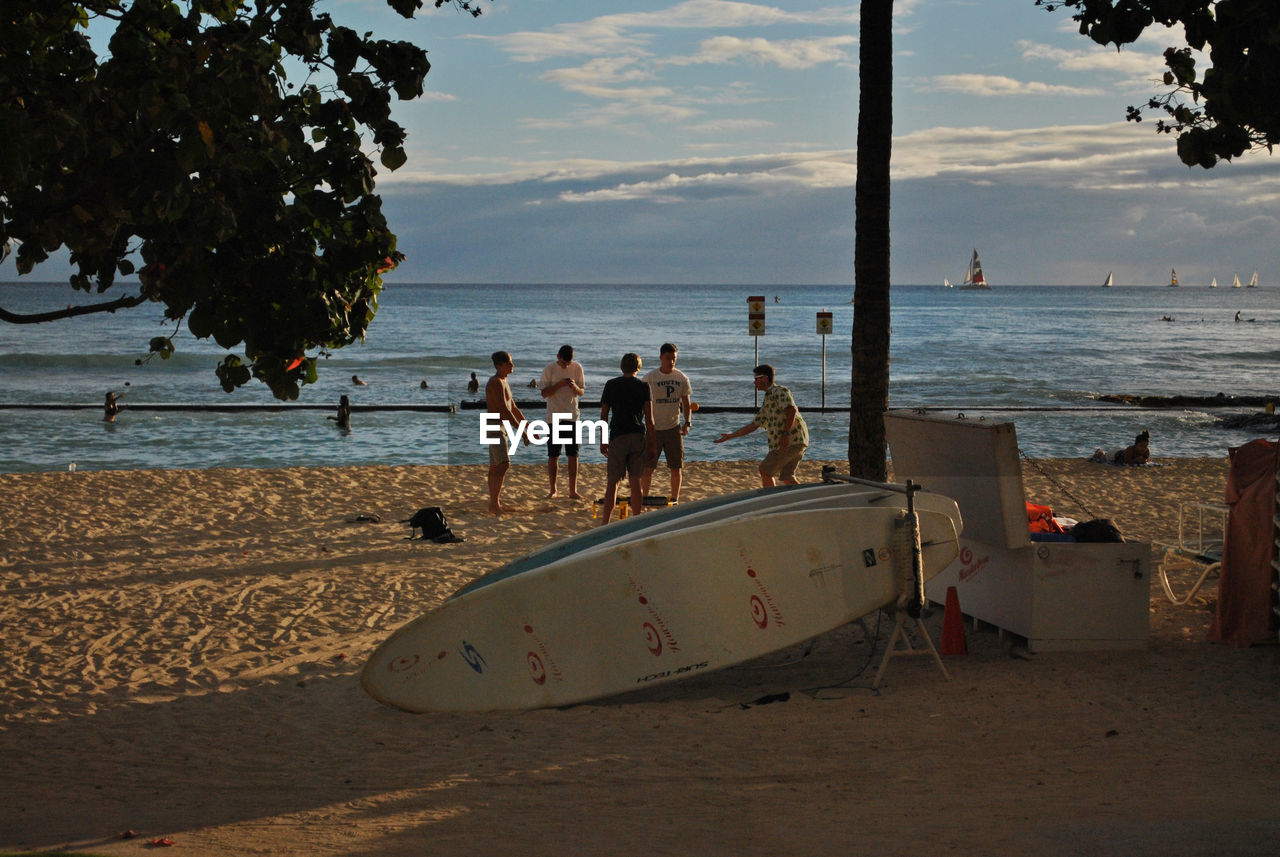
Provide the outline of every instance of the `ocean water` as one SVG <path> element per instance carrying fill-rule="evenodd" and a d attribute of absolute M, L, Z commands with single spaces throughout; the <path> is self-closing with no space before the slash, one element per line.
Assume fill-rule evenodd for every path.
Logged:
<path fill-rule="evenodd" d="M 756 402 L 751 370 L 758 361 L 772 363 L 807 415 L 812 435 L 810 458 L 845 458 L 848 413 L 818 411 L 849 406 L 851 286 L 775 286 L 389 284 L 366 341 L 321 360 L 319 383 L 304 388 L 299 402 L 284 410 L 259 383 L 226 395 L 212 372 L 224 351 L 177 330 L 178 353 L 169 360 L 145 360 L 149 338 L 175 331 L 149 308 L 38 325 L 0 324 L 0 472 L 171 467 L 480 463 L 488 459 L 479 439 L 479 409 L 434 413 L 412 408 L 457 405 L 470 398 L 465 382 L 474 371 L 482 382 L 491 374 L 490 352 L 507 349 L 517 363 L 511 382 L 519 400 L 541 402 L 536 390 L 525 388 L 564 342 L 574 346 L 587 374 L 587 401 L 596 401 L 604 382 L 617 374 L 621 354 L 635 350 L 652 369 L 661 343 L 673 340 L 702 407 L 685 447 L 692 460 L 755 459 L 764 454 L 762 432 L 717 446 L 711 438 L 746 423 Z M 1280 395 L 1280 288 L 1009 286 L 981 293 L 911 285 L 892 288 L 891 405 L 1016 423 L 1021 450 L 1033 457 L 1087 456 L 1095 447 L 1122 447 L 1146 427 L 1155 457 L 1219 456 L 1259 433 L 1222 428 L 1220 417 L 1257 408 L 1147 410 L 1099 404 L 1098 394 Z M 0 283 L 0 307 L 29 313 L 85 300 L 64 284 Z M 101 403 L 106 390 L 124 391 L 127 408 L 113 425 L 101 421 Z M 749 336 L 747 297 L 766 296 L 765 335 Z M 349 434 L 325 419 L 345 393 L 355 409 Z M 816 312 L 833 312 L 834 333 L 824 337 L 816 333 Z M 525 447 L 515 462 L 539 463 L 546 457 L 540 447 Z M 540 403 L 524 409 L 530 419 L 544 416 Z"/>

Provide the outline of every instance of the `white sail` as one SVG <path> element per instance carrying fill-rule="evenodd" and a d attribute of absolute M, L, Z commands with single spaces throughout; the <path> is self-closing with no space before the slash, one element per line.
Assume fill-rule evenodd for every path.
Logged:
<path fill-rule="evenodd" d="M 1211 288 L 1215 288 L 1219 287 L 1217 282 L 1216 277 L 1214 277 L 1211 282 L 1209 287 Z"/>
<path fill-rule="evenodd" d="M 948 288 L 949 289 L 954 287 L 948 278 L 944 277 L 943 284 L 944 288 Z"/>
<path fill-rule="evenodd" d="M 1233 279 L 1232 288 L 1241 288 L 1241 282 L 1238 275 L 1234 275 Z"/>
<path fill-rule="evenodd" d="M 1176 273 L 1176 269 L 1171 269 L 1171 280 L 1169 284 L 1170 287 L 1176 287 L 1179 285 Z"/>
<path fill-rule="evenodd" d="M 1102 287 L 1111 287 L 1113 284 L 1113 274 L 1109 272 L 1108 276 L 1102 285 Z"/>
<path fill-rule="evenodd" d="M 986 280 L 977 251 L 974 248 L 965 279 L 958 288 L 968 290 L 987 290 L 991 288 L 990 283 Z"/>
<path fill-rule="evenodd" d="M 1252 288 L 1256 288 L 1258 285 L 1258 275 L 1255 270 L 1247 287 Z"/>

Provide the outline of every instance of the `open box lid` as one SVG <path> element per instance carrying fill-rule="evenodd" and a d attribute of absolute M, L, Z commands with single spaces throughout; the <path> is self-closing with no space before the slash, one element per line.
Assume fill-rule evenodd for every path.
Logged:
<path fill-rule="evenodd" d="M 923 415 L 902 411 L 889 411 L 884 418 L 895 481 L 902 482 L 911 479 L 929 491 L 951 497 L 959 506 L 963 520 L 963 538 L 1015 548 L 1031 545 L 1015 428 L 1012 422 L 979 421 L 954 417 Z"/>

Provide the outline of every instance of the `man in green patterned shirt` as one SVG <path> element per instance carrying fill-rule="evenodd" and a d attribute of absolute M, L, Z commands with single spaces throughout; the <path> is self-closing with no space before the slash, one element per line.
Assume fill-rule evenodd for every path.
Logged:
<path fill-rule="evenodd" d="M 791 393 L 787 388 L 774 384 L 774 368 L 766 363 L 754 368 L 754 381 L 756 389 L 765 393 L 763 403 L 752 422 L 733 432 L 720 435 L 714 442 L 719 443 L 748 434 L 759 428 L 764 428 L 768 439 L 769 451 L 759 468 L 763 486 L 773 487 L 776 480 L 786 484 L 796 484 L 795 469 L 805 454 L 809 441 L 807 425 L 799 412 Z"/>

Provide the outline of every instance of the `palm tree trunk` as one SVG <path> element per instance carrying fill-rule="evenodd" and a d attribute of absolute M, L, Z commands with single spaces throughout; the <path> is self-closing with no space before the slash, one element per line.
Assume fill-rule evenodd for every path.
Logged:
<path fill-rule="evenodd" d="M 854 318 L 852 332 L 852 372 L 848 454 L 850 475 L 882 481 L 887 477 L 886 446 L 883 416 L 888 407 L 890 344 L 890 165 L 892 142 L 892 0 L 862 0 L 860 7 L 860 82 L 857 145 Z"/>

